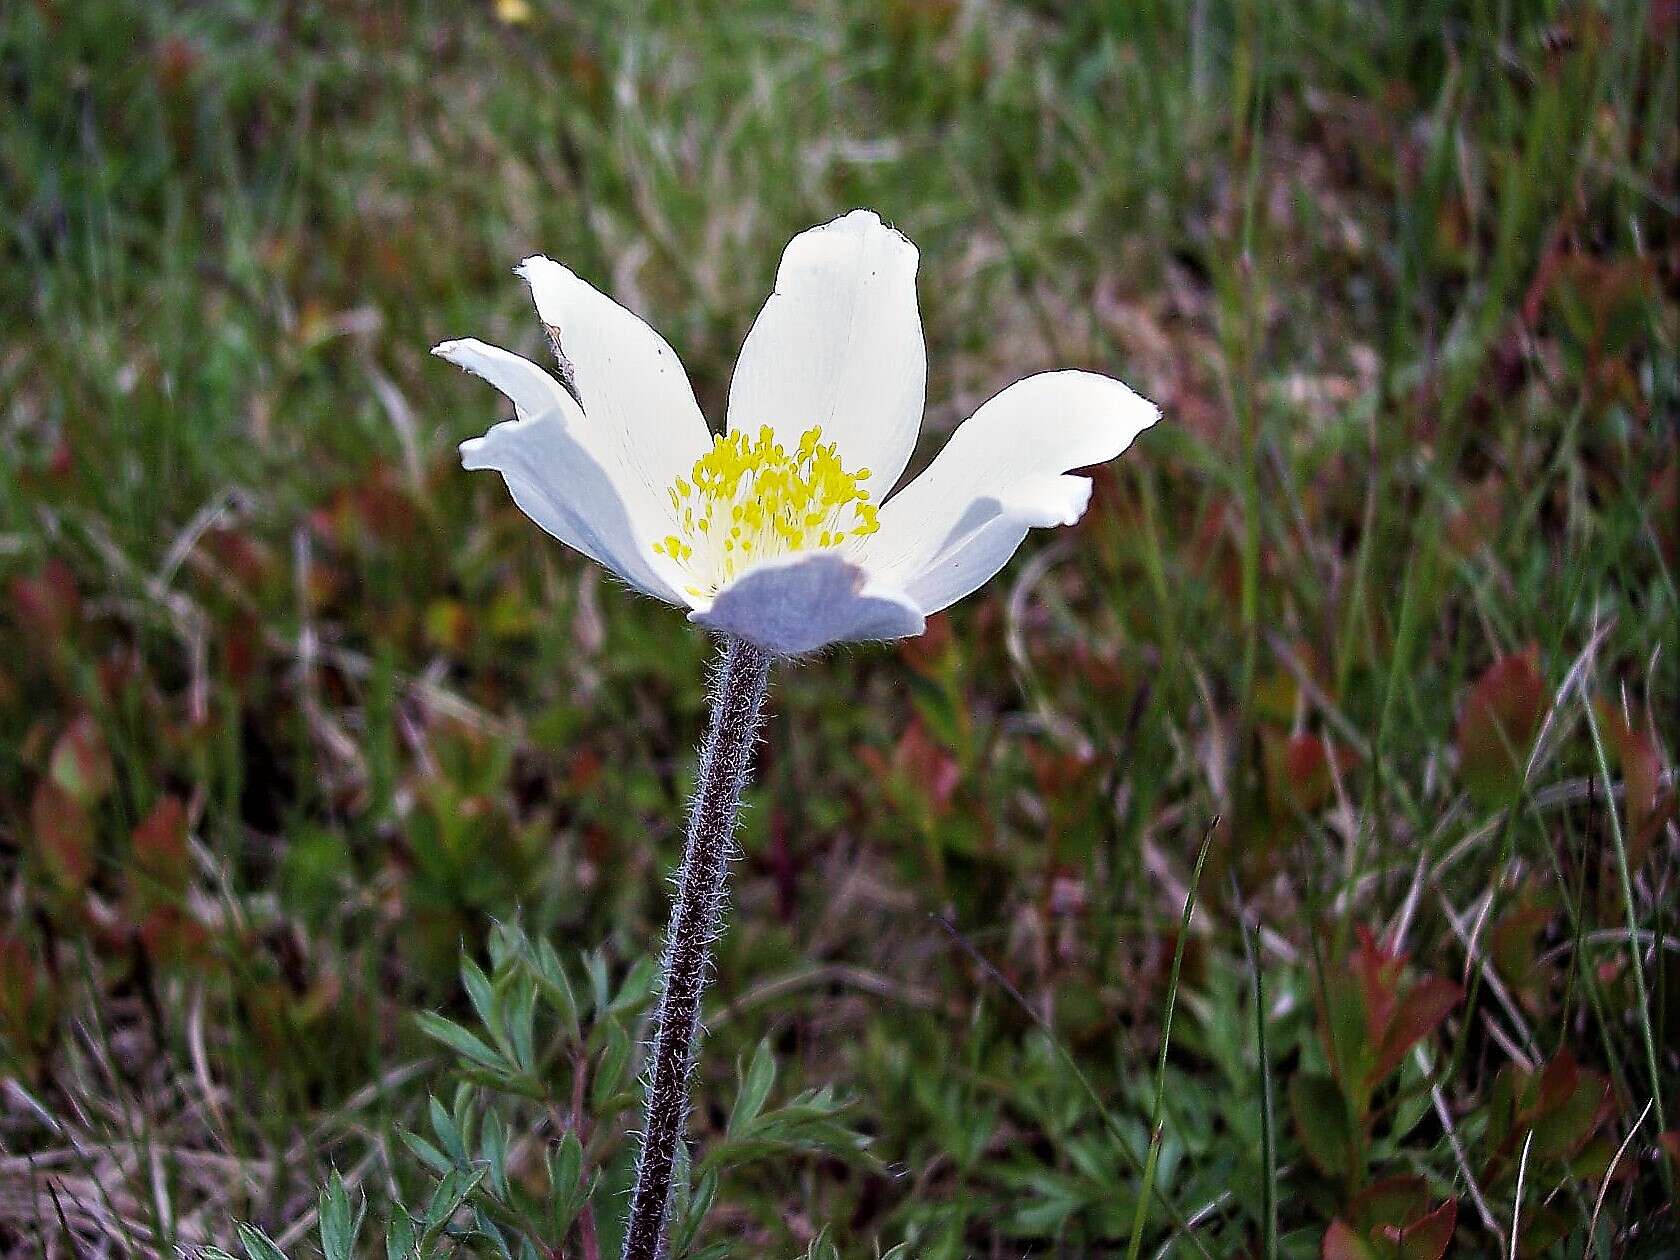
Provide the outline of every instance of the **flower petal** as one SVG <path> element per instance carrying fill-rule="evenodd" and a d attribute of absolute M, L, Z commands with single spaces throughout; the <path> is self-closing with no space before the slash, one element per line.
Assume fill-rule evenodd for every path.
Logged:
<path fill-rule="evenodd" d="M 800 234 L 786 247 L 772 293 L 746 339 L 732 382 L 728 406 L 728 428 L 753 434 L 768 424 L 785 447 L 793 450 L 805 429 L 820 424 L 825 441 L 834 442 L 847 469 L 869 468 L 871 491 L 878 502 L 897 482 L 916 444 L 925 399 L 926 355 L 914 288 L 918 257 L 915 246 L 871 211 L 859 210 Z"/>
<path fill-rule="evenodd" d="M 1119 382 L 1091 372 L 1061 371 L 1031 376 L 1004 389 L 961 425 L 927 470 L 881 507 L 878 530 L 848 551 L 873 577 L 907 594 L 928 616 L 976 589 L 1005 565 L 1030 528 L 1075 523 L 1086 509 L 1091 489 L 1089 478 L 1064 475 L 1070 470 L 1103 463 L 1121 454 L 1140 432 L 1156 421 L 1160 410 Z"/>
<path fill-rule="evenodd" d="M 558 263 L 539 255 L 523 260 L 516 271 L 528 282 L 540 317 L 552 334 L 593 437 L 611 448 L 620 464 L 647 485 L 662 505 L 675 478 L 689 475 L 695 461 L 711 447 L 711 438 L 681 363 L 669 344 L 644 321 Z"/>
<path fill-rule="evenodd" d="M 514 403 L 517 419 L 494 425 L 484 436 L 461 443 L 462 464 L 469 470 L 499 470 L 519 508 L 549 534 L 601 564 L 637 589 L 671 604 L 684 605 L 665 563 L 651 551 L 646 494 L 638 485 L 624 485 L 623 472 L 593 449 L 576 401 L 548 373 L 530 361 L 494 346 L 470 339 L 441 343 L 432 352 L 491 383 Z"/>
<path fill-rule="evenodd" d="M 871 582 L 865 571 L 835 550 L 795 553 L 756 565 L 719 591 L 710 606 L 690 612 L 690 620 L 719 632 L 737 635 L 776 655 L 794 656 L 809 653 L 834 642 L 895 639 L 923 633 L 925 618 L 903 594 Z"/>

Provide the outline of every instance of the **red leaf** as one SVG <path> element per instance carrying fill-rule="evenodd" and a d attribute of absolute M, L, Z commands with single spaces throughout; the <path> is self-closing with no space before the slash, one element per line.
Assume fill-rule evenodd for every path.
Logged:
<path fill-rule="evenodd" d="M 1538 645 L 1531 645 L 1521 651 L 1498 659 L 1474 685 L 1461 712 L 1457 735 L 1462 780 L 1471 793 L 1483 801 L 1496 801 L 1519 785 L 1526 761 L 1548 703 L 1548 690 L 1538 668 Z"/>
<path fill-rule="evenodd" d="M 1027 741 L 1024 748 L 1037 788 L 1052 805 L 1066 798 L 1082 801 L 1086 798 L 1078 791 L 1098 773 L 1100 766 L 1095 757 L 1088 753 L 1068 752 L 1046 742 Z"/>
<path fill-rule="evenodd" d="M 1375 1181 L 1348 1203 L 1347 1214 L 1360 1229 L 1368 1230 L 1379 1225 L 1406 1225 L 1426 1212 L 1429 1197 L 1427 1181 L 1420 1175 L 1397 1175 Z"/>
<path fill-rule="evenodd" d="M 1351 960 L 1354 973 L 1359 981 L 1365 1007 L 1368 1037 L 1373 1046 L 1380 1046 L 1392 1018 L 1396 1003 L 1399 980 L 1406 959 L 1405 955 L 1384 950 L 1376 941 L 1370 929 L 1360 924 L 1356 929 L 1358 944 Z"/>
<path fill-rule="evenodd" d="M 30 1023 L 40 989 L 35 962 L 23 941 L 7 933 L 0 933 L 0 1029 L 21 1040 Z"/>
<path fill-rule="evenodd" d="M 1403 1227 L 1383 1226 L 1379 1235 L 1394 1246 L 1394 1260 L 1441 1260 L 1451 1240 L 1456 1224 L 1456 1198 L 1449 1198 L 1441 1207 Z"/>
<path fill-rule="evenodd" d="M 187 813 L 183 804 L 174 796 L 164 795 L 134 831 L 132 837 L 132 850 L 136 873 L 141 877 L 143 895 L 148 897 L 160 892 L 177 897 L 184 891 L 190 872 Z"/>
<path fill-rule="evenodd" d="M 1398 1066 L 1408 1051 L 1417 1043 L 1434 1032 L 1450 1012 L 1463 998 L 1464 992 L 1457 984 L 1440 977 L 1426 976 L 1411 987 L 1395 1011 L 1383 1035 L 1377 1060 L 1367 1081 L 1373 1085 L 1384 1078 Z"/>
<path fill-rule="evenodd" d="M 92 820 L 79 802 L 50 780 L 44 780 L 37 785 L 31 804 L 30 818 L 33 847 L 53 882 L 63 891 L 75 893 L 84 889 L 92 875 L 94 837 Z"/>
<path fill-rule="evenodd" d="M 279 568 L 271 551 L 250 533 L 218 527 L 205 535 L 205 546 L 222 566 L 229 571 L 241 589 L 247 592 L 258 592 L 277 576 Z"/>
<path fill-rule="evenodd" d="M 941 667 L 946 661 L 954 642 L 949 617 L 944 614 L 936 614 L 926 620 L 926 629 L 923 635 L 899 641 L 898 650 L 914 670 L 925 676 L 937 676 Z"/>
<path fill-rule="evenodd" d="M 81 601 L 73 573 L 63 561 L 54 559 L 47 562 L 38 576 L 15 576 L 9 587 L 12 615 L 27 632 L 29 641 L 45 646 L 55 643 L 73 632 L 81 616 Z"/>
<path fill-rule="evenodd" d="M 203 57 L 192 42 L 180 36 L 169 36 L 152 51 L 153 68 L 159 86 L 165 94 L 173 95 L 187 91 L 193 76 Z"/>
<path fill-rule="evenodd" d="M 1543 1067 L 1538 1079 L 1538 1095 L 1533 1107 L 1536 1115 L 1544 1115 L 1562 1105 L 1575 1093 L 1580 1075 L 1578 1063 L 1568 1046 L 1563 1046 L 1553 1060 Z"/>
<path fill-rule="evenodd" d="M 1321 1260 L 1378 1260 L 1371 1247 L 1354 1232 L 1352 1228 L 1338 1219 L 1333 1221 L 1325 1234 L 1321 1248 Z"/>
<path fill-rule="evenodd" d="M 1606 1117 L 1606 1105 L 1609 1099 L 1609 1082 L 1593 1072 L 1575 1071 L 1568 1095 L 1550 1104 L 1543 1104 L 1531 1127 L 1534 1136 L 1533 1153 L 1539 1159 L 1567 1159 L 1583 1148 Z"/>
<path fill-rule="evenodd" d="M 1287 737 L 1273 728 L 1263 727 L 1261 733 L 1268 805 L 1275 816 L 1284 817 L 1295 811 L 1311 813 L 1322 807 L 1330 798 L 1333 788 L 1331 765 L 1332 749 L 1318 736 L 1306 732 Z"/>
<path fill-rule="evenodd" d="M 200 954 L 208 937 L 203 925 L 183 911 L 173 906 L 160 906 L 149 912 L 139 925 L 138 929 L 140 938 L 150 956 L 159 962 L 167 964 L 180 964 Z"/>
<path fill-rule="evenodd" d="M 94 804 L 110 790 L 114 783 L 114 773 L 102 732 L 89 714 L 82 714 L 73 719 L 55 744 L 50 763 L 50 774 L 53 782 L 63 791 L 83 806 Z"/>
<path fill-rule="evenodd" d="M 961 768 L 958 762 L 930 733 L 920 719 L 911 719 L 891 754 L 889 770 L 902 790 L 927 805 L 932 817 L 940 817 L 949 811 L 952 800 L 961 782 Z"/>
<path fill-rule="evenodd" d="M 1629 866 L 1636 869 L 1642 865 L 1656 836 L 1675 807 L 1674 794 L 1664 788 L 1663 764 L 1658 750 L 1642 728 L 1626 718 L 1619 707 L 1602 698 L 1595 704 L 1603 736 L 1613 763 L 1619 770 L 1625 787 L 1625 827 Z"/>
<path fill-rule="evenodd" d="M 1486 1140 L 1494 1151 L 1483 1172 L 1487 1182 L 1498 1187 L 1515 1177 L 1518 1153 L 1530 1132 L 1533 1136 L 1531 1155 L 1534 1169 L 1555 1168 L 1575 1158 L 1612 1113 L 1608 1081 L 1598 1074 L 1581 1069 L 1566 1047 L 1553 1060 L 1532 1073 L 1510 1064 L 1500 1072 L 1491 1095 Z"/>
<path fill-rule="evenodd" d="M 1531 886 L 1524 890 L 1513 909 L 1496 921 L 1488 932 L 1488 947 L 1498 973 L 1532 1010 L 1541 1011 L 1548 989 L 1548 979 L 1555 969 L 1541 966 L 1538 951 L 1538 938 L 1554 915 L 1549 897 Z"/>

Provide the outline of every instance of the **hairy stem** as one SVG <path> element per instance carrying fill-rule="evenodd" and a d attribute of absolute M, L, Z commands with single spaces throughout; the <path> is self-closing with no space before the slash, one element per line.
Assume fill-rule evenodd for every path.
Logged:
<path fill-rule="evenodd" d="M 662 988 L 648 1077 L 646 1118 L 623 1251 L 624 1260 L 655 1260 L 662 1253 L 676 1154 L 684 1137 L 690 1105 L 689 1078 L 695 1055 L 700 1005 L 710 966 L 712 941 L 720 929 L 725 900 L 725 881 L 740 800 L 762 724 L 770 656 L 742 640 L 729 638 L 723 642 L 713 681 L 709 729 L 701 749 L 697 784 L 661 971 Z"/>

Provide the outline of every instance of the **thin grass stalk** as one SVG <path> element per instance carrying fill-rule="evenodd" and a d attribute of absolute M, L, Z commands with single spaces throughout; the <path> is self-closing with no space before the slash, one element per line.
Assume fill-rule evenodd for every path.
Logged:
<path fill-rule="evenodd" d="M 1613 1175 L 1656 1102 L 1652 1098 L 1646 1105 L 1632 1125 L 1623 1141 L 1614 1154 L 1601 1181 L 1583 1246 L 1591 1244 L 1601 1260 L 1609 1260 L 1610 1254 L 1598 1235 L 1598 1225 L 1608 1192 L 1613 1182 Z"/>
<path fill-rule="evenodd" d="M 1651 1020 L 1651 1004 L 1639 942 L 1638 919 L 1624 837 L 1605 750 L 1597 718 L 1590 699 L 1583 703 L 1599 773 L 1603 782 L 1621 892 L 1625 907 L 1632 975 L 1638 999 L 1638 1019 L 1650 1081 L 1658 1131 L 1666 1133 L 1667 1123 L 1662 1098 L 1662 1083 Z M 1666 1160 L 1660 1166 L 1666 1191 L 1672 1195 L 1674 1187 L 1672 1173 Z"/>
<path fill-rule="evenodd" d="M 948 920 L 938 915 L 929 915 L 984 974 L 1001 988 L 1043 1034 L 1060 1057 L 1074 1080 L 1081 1088 L 1116 1140 L 1116 1148 L 1127 1165 L 1141 1177 L 1144 1164 L 1130 1147 L 1131 1137 L 1121 1126 L 1046 1017 L 1026 999 L 1014 985 Z M 1157 1187 L 1152 1191 L 1156 1200 L 1168 1214 L 1180 1234 L 1187 1238 L 1203 1260 L 1213 1260 L 1206 1247 L 1194 1231 L 1194 1227 L 1175 1203 Z"/>
<path fill-rule="evenodd" d="M 726 879 L 741 798 L 763 722 L 770 656 L 741 639 L 724 639 L 712 684 L 710 724 L 701 750 L 696 792 L 690 813 L 685 850 L 660 973 L 661 993 L 646 1086 L 646 1114 L 623 1251 L 624 1260 L 656 1260 L 663 1252 L 677 1154 L 684 1140 L 690 1107 L 690 1078 L 697 1046 L 700 1005 L 711 967 L 711 946 L 720 929 L 726 898 Z"/>
<path fill-rule="evenodd" d="M 1510 1238 L 1509 1260 L 1518 1260 L 1520 1252 L 1520 1216 L 1529 1158 L 1534 1132 L 1532 1127 L 1526 1135 L 1519 1160 L 1518 1171 L 1512 1210 L 1512 1220 Z"/>
<path fill-rule="evenodd" d="M 1274 1126 L 1274 1090 L 1266 1038 L 1266 1011 L 1263 978 L 1256 942 L 1257 931 L 1251 932 L 1245 918 L 1239 924 L 1252 980 L 1261 1089 L 1262 1158 L 1264 1173 L 1262 1190 L 1263 1238 L 1262 1254 L 1268 1260 L 1276 1260 L 1278 1253 L 1278 1222 L 1276 1188 L 1277 1177 L 1276 1142 Z"/>
<path fill-rule="evenodd" d="M 1162 1140 L 1167 1060 L 1180 981 L 1182 962 L 1199 883 L 1218 821 L 1216 817 L 1206 830 L 1199 850 L 1184 903 L 1171 971 L 1157 1070 L 1156 1089 L 1152 1107 L 1149 1145 L 1126 1256 L 1128 1260 L 1138 1260 Z"/>

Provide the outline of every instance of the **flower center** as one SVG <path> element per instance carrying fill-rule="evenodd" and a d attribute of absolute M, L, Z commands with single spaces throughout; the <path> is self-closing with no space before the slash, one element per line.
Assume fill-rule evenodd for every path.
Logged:
<path fill-rule="evenodd" d="M 652 546 L 654 552 L 676 561 L 693 580 L 689 594 L 712 595 L 752 562 L 813 548 L 828 548 L 878 531 L 877 508 L 863 484 L 871 476 L 869 469 L 845 470 L 834 443 L 823 444 L 820 425 L 806 429 L 792 454 L 775 441 L 772 429 L 763 425 L 754 439 L 741 432 L 715 436 L 712 449 L 695 462 L 689 478 L 678 477 L 667 491 L 678 530 Z"/>

